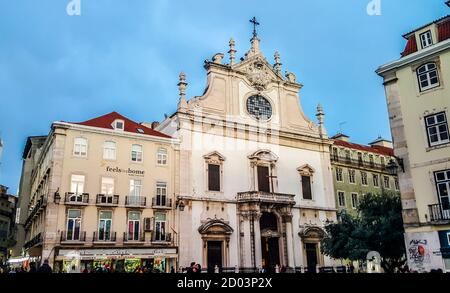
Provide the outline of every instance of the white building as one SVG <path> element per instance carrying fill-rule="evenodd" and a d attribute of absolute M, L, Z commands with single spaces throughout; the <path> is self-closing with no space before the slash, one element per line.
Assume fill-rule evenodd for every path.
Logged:
<path fill-rule="evenodd" d="M 214 266 L 249 268 L 263 267 L 272 271 L 276 265 L 291 267 L 308 267 L 315 270 L 317 266 L 331 266 L 334 262 L 320 253 L 320 241 L 324 232 L 322 228 L 325 223 L 336 219 L 336 212 L 329 152 L 332 141 L 328 139 L 323 123 L 324 114 L 320 104 L 317 109 L 318 126 L 305 115 L 299 101 L 299 91 L 302 87 L 293 73 L 287 72 L 283 77 L 279 54 L 275 53 L 273 66 L 268 62 L 260 50 L 258 37 L 254 31 L 250 50 L 237 63 L 234 40 L 230 40 L 229 63 L 223 64 L 224 54 L 217 54 L 204 65 L 207 72 L 207 86 L 203 95 L 194 97 L 187 101 L 185 96 L 186 76 L 182 72 L 179 83 L 180 97 L 177 112 L 163 121 L 156 129 L 181 140 L 178 171 L 175 180 L 179 188 L 177 206 L 183 209 L 180 213 L 180 240 L 179 254 L 181 266 L 188 266 L 192 261 L 213 270 Z"/>

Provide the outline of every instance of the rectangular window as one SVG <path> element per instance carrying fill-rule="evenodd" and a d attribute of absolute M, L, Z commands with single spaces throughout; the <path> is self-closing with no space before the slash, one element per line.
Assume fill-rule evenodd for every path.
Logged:
<path fill-rule="evenodd" d="M 355 170 L 348 169 L 350 170 L 348 170 L 349 174 L 349 182 L 352 183 L 356 183 L 355 176 Z"/>
<path fill-rule="evenodd" d="M 73 155 L 76 156 L 82 157 L 86 157 L 87 155 L 87 140 L 86 138 L 82 138 L 78 137 L 80 138 L 75 138 L 74 143 Z"/>
<path fill-rule="evenodd" d="M 143 146 L 134 144 L 133 146 L 132 144 L 131 159 L 134 162 L 142 162 L 143 154 L 142 147 Z"/>
<path fill-rule="evenodd" d="M 72 202 L 83 202 L 84 184 L 85 180 L 85 176 L 83 175 L 72 175 L 71 178 L 71 191 L 70 191 L 72 194 L 69 199 Z"/>
<path fill-rule="evenodd" d="M 155 216 L 155 233 L 154 240 L 157 241 L 165 241 L 166 239 L 166 214 L 162 213 L 156 213 Z"/>
<path fill-rule="evenodd" d="M 208 164 L 208 190 L 211 191 L 220 191 L 220 165 L 212 164 Z"/>
<path fill-rule="evenodd" d="M 269 171 L 269 167 L 265 166 L 257 166 L 258 182 L 258 190 L 264 192 L 270 192 L 270 186 Z"/>
<path fill-rule="evenodd" d="M 333 158 L 336 162 L 337 161 L 339 160 L 338 155 L 338 149 L 336 148 L 332 148 L 332 152 Z"/>
<path fill-rule="evenodd" d="M 338 202 L 339 206 L 344 207 L 345 205 L 345 194 L 344 192 L 340 192 L 339 190 L 338 195 Z"/>
<path fill-rule="evenodd" d="M 128 224 L 127 239 L 130 241 L 139 241 L 140 239 L 140 213 L 138 212 L 129 212 L 128 215 Z"/>
<path fill-rule="evenodd" d="M 369 159 L 370 167 L 372 167 L 373 169 L 374 165 L 374 158 L 372 154 L 369 155 Z"/>
<path fill-rule="evenodd" d="M 101 194 L 105 195 L 110 196 L 114 195 L 114 179 L 112 178 L 106 177 L 102 177 L 101 182 Z"/>
<path fill-rule="evenodd" d="M 338 168 L 337 166 L 336 171 L 336 181 L 341 182 L 343 182 L 342 169 L 343 168 Z"/>
<path fill-rule="evenodd" d="M 108 160 L 116 160 L 116 143 L 111 141 L 106 141 L 104 144 L 103 155 L 103 159 Z"/>
<path fill-rule="evenodd" d="M 442 112 L 425 117 L 426 128 L 428 137 L 429 145 L 432 146 L 438 145 L 450 142 L 449 137 L 448 125 L 446 117 L 445 112 Z"/>
<path fill-rule="evenodd" d="M 159 148 L 157 154 L 157 164 L 160 165 L 167 165 L 167 150 L 164 148 Z"/>
<path fill-rule="evenodd" d="M 131 179 L 130 182 L 130 191 L 129 196 L 137 199 L 137 198 L 141 196 L 142 186 L 142 181 L 140 180 Z"/>
<path fill-rule="evenodd" d="M 373 176 L 373 186 L 375 187 L 379 187 L 379 176 L 376 174 L 371 175 Z"/>
<path fill-rule="evenodd" d="M 358 195 L 357 193 L 353 193 L 351 194 L 352 204 L 352 208 L 355 209 L 357 208 L 358 202 Z"/>
<path fill-rule="evenodd" d="M 110 211 L 100 211 L 99 218 L 99 223 L 98 240 L 101 241 L 107 241 L 111 240 L 111 236 L 112 218 L 112 212 Z"/>
<path fill-rule="evenodd" d="M 367 173 L 365 172 L 361 172 L 361 181 L 362 185 L 363 185 L 367 186 L 368 184 L 367 177 Z"/>
<path fill-rule="evenodd" d="M 450 170 L 445 170 L 443 171 L 435 172 L 435 176 L 436 184 L 437 189 L 440 202 L 441 205 L 443 210 L 450 210 L 449 193 L 450 195 Z"/>
<path fill-rule="evenodd" d="M 358 152 L 358 163 L 360 166 L 363 165 L 363 160 L 362 153 Z"/>
<path fill-rule="evenodd" d="M 67 223 L 67 225 L 66 240 L 71 241 L 75 241 L 80 240 L 81 232 L 81 210 L 68 210 Z"/>
<path fill-rule="evenodd" d="M 382 167 L 384 168 L 385 166 L 385 159 L 386 158 L 382 157 L 380 159 Z"/>
<path fill-rule="evenodd" d="M 433 45 L 432 35 L 431 31 L 428 31 L 421 34 L 420 35 L 421 44 L 422 48 L 423 49 L 432 45 Z"/>
<path fill-rule="evenodd" d="M 167 183 L 163 182 L 157 182 L 156 193 L 156 205 L 159 206 L 166 206 L 167 196 Z"/>
<path fill-rule="evenodd" d="M 310 200 L 312 200 L 311 181 L 311 177 L 309 176 L 301 176 L 302 186 L 303 199 Z"/>
<path fill-rule="evenodd" d="M 345 153 L 345 157 L 347 162 L 351 162 L 351 155 L 350 150 L 346 150 Z"/>
<path fill-rule="evenodd" d="M 391 188 L 390 187 L 390 180 L 388 176 L 384 176 L 384 187 L 387 189 Z"/>
<path fill-rule="evenodd" d="M 395 186 L 395 190 L 399 190 L 399 183 L 398 178 L 395 178 L 394 181 Z"/>
<path fill-rule="evenodd" d="M 423 65 L 417 69 L 417 76 L 420 88 L 420 91 L 425 91 L 439 86 L 440 85 L 439 80 L 438 69 L 435 63 L 428 63 Z"/>

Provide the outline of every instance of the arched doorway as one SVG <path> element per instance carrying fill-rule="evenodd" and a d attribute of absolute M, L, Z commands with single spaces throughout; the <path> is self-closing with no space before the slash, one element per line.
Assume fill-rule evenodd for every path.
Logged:
<path fill-rule="evenodd" d="M 275 267 L 276 265 L 280 266 L 280 236 L 279 229 L 278 220 L 277 216 L 273 213 L 263 212 L 260 219 L 261 243 L 262 261 L 262 265 L 267 271 L 271 273 L 275 272 Z"/>
<path fill-rule="evenodd" d="M 220 219 L 209 219 L 201 225 L 198 230 L 202 236 L 203 242 L 203 266 L 207 267 L 208 272 L 213 273 L 216 265 L 220 270 L 228 265 L 229 253 L 229 247 L 230 235 L 234 232 L 230 225 L 226 222 Z"/>

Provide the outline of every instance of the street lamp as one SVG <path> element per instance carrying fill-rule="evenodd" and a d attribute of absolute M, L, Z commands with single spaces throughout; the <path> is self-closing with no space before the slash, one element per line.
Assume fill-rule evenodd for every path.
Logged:
<path fill-rule="evenodd" d="M 178 197 L 176 201 L 176 209 L 177 207 L 180 211 L 184 211 L 185 205 L 182 199 Z"/>
<path fill-rule="evenodd" d="M 395 160 L 391 158 L 386 167 L 386 168 L 390 175 L 396 175 L 398 172 L 398 168 L 401 167 L 403 173 L 405 172 L 403 160 L 402 158 L 395 157 Z M 398 165 L 397 163 L 398 161 Z"/>
<path fill-rule="evenodd" d="M 61 197 L 59 193 L 59 187 L 56 192 L 54 194 L 54 202 L 57 204 L 61 203 L 60 202 Z"/>

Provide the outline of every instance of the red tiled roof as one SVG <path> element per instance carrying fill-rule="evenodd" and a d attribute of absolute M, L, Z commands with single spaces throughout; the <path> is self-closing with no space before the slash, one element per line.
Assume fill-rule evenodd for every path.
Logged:
<path fill-rule="evenodd" d="M 334 140 L 334 145 L 345 147 L 362 151 L 365 151 L 387 156 L 394 156 L 394 153 L 392 148 L 385 147 L 381 146 L 369 146 L 352 143 L 340 140 Z"/>
<path fill-rule="evenodd" d="M 408 38 L 408 41 L 404 51 L 401 54 L 402 57 L 406 56 L 415 52 L 417 52 L 417 45 L 415 35 L 413 35 Z"/>
<path fill-rule="evenodd" d="M 69 122 L 75 124 L 94 127 L 109 129 L 114 129 L 112 125 L 114 121 L 118 119 L 123 120 L 125 125 L 124 130 L 126 132 L 149 135 L 154 136 L 166 138 L 171 138 L 167 135 L 147 127 L 143 125 L 133 121 L 127 118 L 116 112 L 111 112 L 111 113 L 95 118 L 82 122 Z M 142 128 L 142 133 L 137 130 Z"/>
<path fill-rule="evenodd" d="M 450 15 L 447 15 L 423 26 L 415 30 L 404 35 L 403 35 L 408 41 L 404 51 L 401 54 L 402 57 L 406 56 L 413 53 L 417 52 L 418 48 L 417 47 L 416 39 L 414 34 L 415 32 L 428 26 L 435 23 L 438 27 L 438 42 L 441 42 L 446 40 L 450 38 Z"/>
<path fill-rule="evenodd" d="M 443 22 L 438 25 L 438 34 L 439 42 L 441 42 L 450 38 L 450 19 L 446 20 L 448 21 Z"/>

